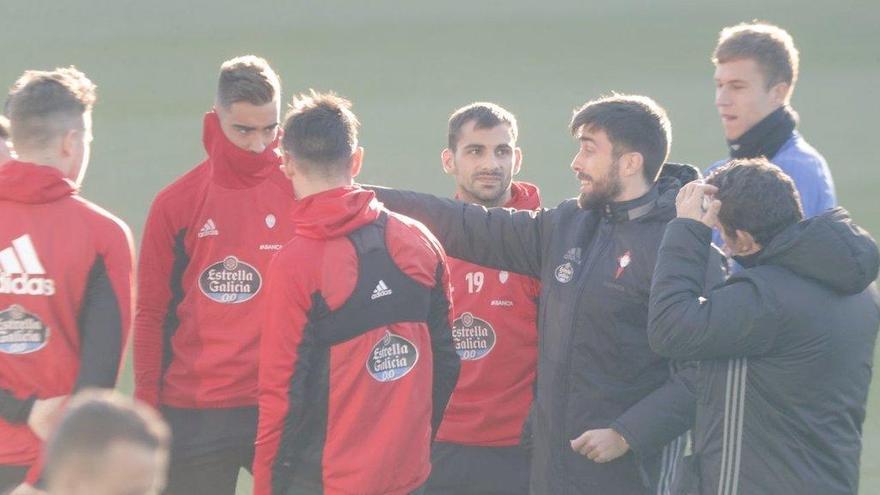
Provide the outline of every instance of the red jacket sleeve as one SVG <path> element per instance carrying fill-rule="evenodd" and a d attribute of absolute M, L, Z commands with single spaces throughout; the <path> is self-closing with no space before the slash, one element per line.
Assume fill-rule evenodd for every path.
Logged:
<path fill-rule="evenodd" d="M 175 232 L 169 217 L 164 210 L 161 195 L 154 202 L 148 216 L 143 235 L 138 270 L 138 295 L 136 307 L 134 338 L 134 365 L 135 397 L 155 407 L 158 407 L 161 374 L 163 362 L 164 329 L 168 316 L 177 317 L 168 314 L 171 300 L 175 258 L 175 246 L 182 246 L 182 236 L 186 231 Z"/>
<path fill-rule="evenodd" d="M 283 251 L 270 264 L 264 307 L 263 332 L 261 338 L 259 368 L 259 421 L 255 447 L 255 455 L 253 468 L 254 482 L 254 495 L 270 495 L 272 485 L 272 468 L 280 443 L 285 418 L 289 408 L 289 388 L 298 357 L 298 352 L 307 320 L 307 313 L 310 302 L 307 292 L 301 287 L 302 273 L 293 266 L 294 256 L 285 256 Z"/>

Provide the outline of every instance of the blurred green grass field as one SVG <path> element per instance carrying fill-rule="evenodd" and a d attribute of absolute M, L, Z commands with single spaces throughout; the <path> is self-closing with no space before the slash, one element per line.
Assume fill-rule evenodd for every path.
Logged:
<path fill-rule="evenodd" d="M 574 194 L 575 184 L 568 166 L 575 148 L 566 130 L 571 110 L 591 98 L 614 91 L 647 94 L 667 108 L 673 123 L 673 159 L 705 167 L 724 154 L 725 148 L 714 106 L 710 54 L 720 27 L 760 17 L 790 30 L 801 52 L 801 74 L 793 101 L 802 118 L 801 132 L 829 159 L 840 200 L 867 229 L 880 234 L 880 165 L 877 158 L 880 69 L 880 4 L 875 0 L 824 2 L 766 1 L 714 2 L 689 0 L 604 2 L 452 1 L 293 2 L 205 0 L 22 2 L 0 1 L 0 84 L 9 86 L 24 69 L 76 64 L 99 85 L 92 161 L 83 193 L 127 220 L 139 238 L 149 204 L 158 190 L 202 159 L 201 114 L 211 106 L 218 64 L 233 56 L 252 52 L 267 57 L 281 76 L 286 97 L 309 88 L 332 89 L 352 99 L 363 125 L 361 140 L 366 150 L 364 181 L 448 195 L 452 183 L 442 174 L 438 155 L 444 144 L 447 115 L 458 106 L 477 100 L 492 100 L 517 113 L 525 159 L 521 178 L 538 183 L 548 206 Z M 880 494 L 880 385 L 875 381 L 864 431 L 861 494 Z M 120 388 L 131 390 L 130 364 Z M 250 479 L 243 479 L 239 493 L 249 493 Z"/>

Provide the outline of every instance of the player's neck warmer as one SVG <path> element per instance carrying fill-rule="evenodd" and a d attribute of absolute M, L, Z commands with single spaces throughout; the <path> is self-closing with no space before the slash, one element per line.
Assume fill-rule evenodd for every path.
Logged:
<path fill-rule="evenodd" d="M 36 204 L 52 202 L 62 197 L 74 194 L 78 190 L 73 181 L 66 178 L 58 168 L 13 160 L 0 165 L 0 200 L 9 200 L 21 203 Z"/>
<path fill-rule="evenodd" d="M 328 190 L 311 195 L 294 202 L 291 212 L 296 235 L 314 239 L 326 239 L 346 235 L 360 227 L 376 220 L 380 213 L 381 204 L 375 197 L 375 193 L 364 189 L 357 185 L 352 185 Z"/>
<path fill-rule="evenodd" d="M 517 209 L 534 210 L 540 208 L 540 193 L 538 187 L 530 183 L 519 181 L 514 181 L 511 185 L 511 199 L 503 206 Z"/>
<path fill-rule="evenodd" d="M 278 138 L 261 153 L 255 153 L 241 148 L 232 143 L 223 132 L 217 115 L 214 111 L 206 113 L 204 118 L 203 137 L 203 143 L 211 162 L 213 179 L 222 186 L 233 189 L 242 189 L 254 186 L 265 180 L 281 164 L 281 158 L 278 149 Z"/>
<path fill-rule="evenodd" d="M 764 156 L 769 160 L 772 159 L 790 137 L 798 122 L 798 114 L 787 105 L 783 105 L 756 124 L 737 139 L 728 142 L 730 157 L 736 159 L 754 158 Z"/>

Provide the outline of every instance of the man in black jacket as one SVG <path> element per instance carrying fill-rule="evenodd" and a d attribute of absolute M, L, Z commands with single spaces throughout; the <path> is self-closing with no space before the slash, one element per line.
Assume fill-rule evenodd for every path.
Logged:
<path fill-rule="evenodd" d="M 650 350 L 646 335 L 648 294 L 658 248 L 666 223 L 674 217 L 674 198 L 682 183 L 699 177 L 694 167 L 664 163 L 669 151 L 670 125 L 663 109 L 647 97 L 616 95 L 587 103 L 572 117 L 571 130 L 580 145 L 571 165 L 580 183 L 580 196 L 551 209 L 524 211 L 476 206 L 416 193 L 380 190 L 377 195 L 388 207 L 423 221 L 443 244 L 449 255 L 486 266 L 541 278 L 538 381 L 532 421 L 533 445 L 531 492 L 538 494 L 592 494 L 637 495 L 665 492 L 683 443 L 677 437 L 690 427 L 695 399 L 676 375 L 670 380 L 670 362 Z M 719 256 L 708 275 L 714 283 L 722 278 Z"/>
<path fill-rule="evenodd" d="M 838 207 L 804 222 L 794 182 L 777 167 L 762 159 L 735 161 L 714 171 L 705 184 L 691 183 L 678 193 L 678 218 L 669 223 L 660 249 L 651 292 L 649 338 L 653 350 L 670 358 L 701 360 L 695 388 L 698 399 L 692 465 L 674 493 L 705 494 L 843 495 L 857 493 L 861 431 L 880 316 L 876 288 L 873 283 L 878 273 L 878 249 L 869 235 L 851 222 L 846 212 Z M 732 255 L 745 269 L 706 295 L 704 279 L 712 226 L 718 226 Z"/>

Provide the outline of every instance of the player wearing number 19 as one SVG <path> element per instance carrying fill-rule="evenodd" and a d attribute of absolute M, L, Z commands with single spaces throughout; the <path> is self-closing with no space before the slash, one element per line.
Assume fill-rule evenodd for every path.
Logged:
<path fill-rule="evenodd" d="M 457 351 L 462 360 L 461 374 L 432 449 L 432 472 L 426 490 L 427 495 L 450 494 L 527 494 L 529 489 L 529 453 L 520 445 L 523 426 L 532 402 L 537 363 L 537 300 L 540 290 L 540 283 L 533 278 L 449 258 L 455 313 L 453 336 Z M 444 171 L 455 179 L 457 199 L 489 207 L 501 206 L 532 210 L 540 207 L 539 189 L 534 185 L 512 180 L 521 168 L 522 153 L 516 144 L 518 131 L 515 116 L 496 104 L 479 102 L 458 109 L 449 119 L 448 146 L 441 155 Z"/>
<path fill-rule="evenodd" d="M 259 390 L 259 425 L 254 466 L 255 495 L 315 494 L 405 495 L 420 489 L 430 473 L 430 444 L 457 379 L 460 364 L 451 339 L 448 271 L 445 254 L 437 241 L 420 222 L 386 211 L 373 194 L 352 182 L 362 165 L 363 151 L 357 140 L 358 122 L 347 101 L 334 95 L 313 93 L 295 98 L 284 125 L 284 172 L 292 180 L 297 199 L 291 212 L 296 234 L 272 261 L 266 293 L 265 322 L 260 351 Z"/>

